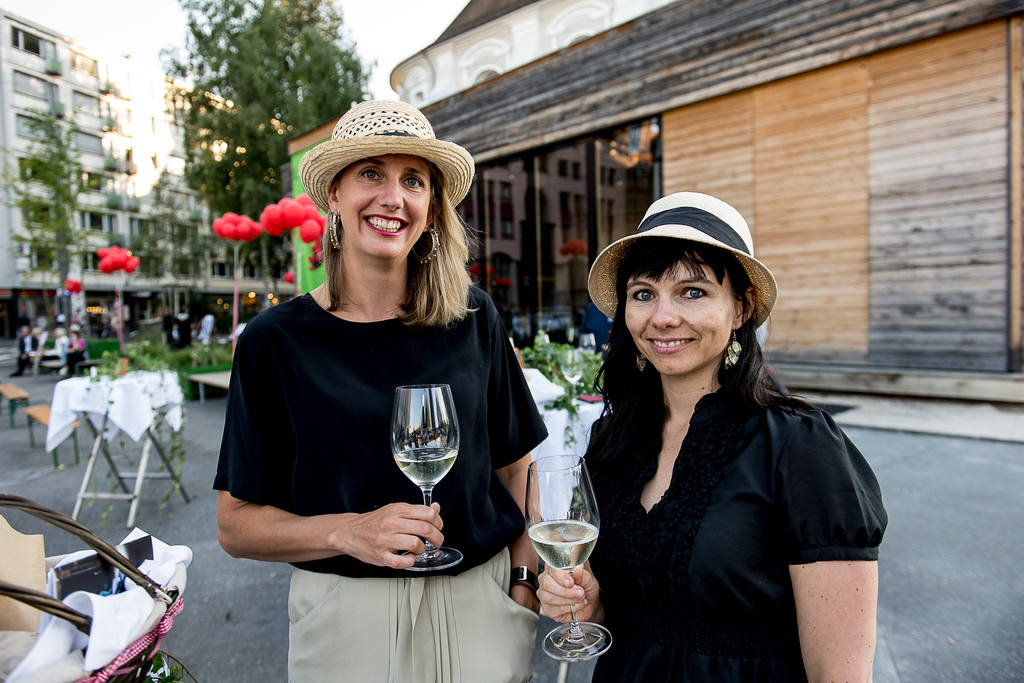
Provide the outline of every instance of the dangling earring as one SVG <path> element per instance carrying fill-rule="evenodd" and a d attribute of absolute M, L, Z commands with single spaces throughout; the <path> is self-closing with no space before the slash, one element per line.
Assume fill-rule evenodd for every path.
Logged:
<path fill-rule="evenodd" d="M 636 358 L 636 365 L 639 371 L 643 372 L 647 364 L 647 360 L 643 354 L 638 352 Z"/>
<path fill-rule="evenodd" d="M 739 359 L 742 348 L 736 337 L 736 332 L 733 330 L 731 342 L 727 345 L 725 358 L 723 364 L 725 369 L 730 369 L 735 366 Z"/>
<path fill-rule="evenodd" d="M 332 247 L 336 249 L 340 249 L 340 241 L 338 235 L 338 228 L 341 222 L 339 214 L 331 213 L 328 218 L 329 224 L 329 234 Z"/>
<path fill-rule="evenodd" d="M 432 240 L 432 247 L 430 252 L 425 256 L 421 257 L 416 255 L 418 261 L 422 266 L 428 263 L 436 256 L 439 249 L 439 239 L 436 232 L 433 228 L 429 228 L 428 231 Z"/>

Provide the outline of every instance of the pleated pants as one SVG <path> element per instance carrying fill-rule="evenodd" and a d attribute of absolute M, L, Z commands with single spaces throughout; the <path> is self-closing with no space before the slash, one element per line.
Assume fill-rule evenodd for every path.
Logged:
<path fill-rule="evenodd" d="M 289 683 L 321 683 L 347 681 L 366 683 L 515 683 L 530 681 L 538 616 L 509 598 L 510 558 L 507 548 L 486 563 L 456 576 L 423 576 L 410 573 L 410 578 L 352 578 L 293 569 L 289 599 Z"/>

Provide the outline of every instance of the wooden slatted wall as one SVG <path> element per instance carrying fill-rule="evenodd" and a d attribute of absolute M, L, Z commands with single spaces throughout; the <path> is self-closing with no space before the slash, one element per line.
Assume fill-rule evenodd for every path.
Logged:
<path fill-rule="evenodd" d="M 1006 22 L 1000 21 L 892 51 L 867 60 L 872 86 L 870 109 L 870 165 L 871 307 L 870 362 L 875 365 L 1002 371 L 1007 370 L 1008 128 Z"/>
<path fill-rule="evenodd" d="M 827 359 L 884 366 L 1005 371 L 1007 367 L 1008 132 L 1006 21 L 999 21 L 668 112 L 663 116 L 665 193 L 691 189 L 710 193 L 734 204 L 752 225 L 756 254 L 776 273 L 781 293 L 773 317 L 769 349 L 774 358 L 798 361 Z"/>
<path fill-rule="evenodd" d="M 834 67 L 664 114 L 664 192 L 691 190 L 709 193 L 733 204 L 748 219 L 754 239 L 755 253 L 775 273 L 779 286 L 779 300 L 773 313 L 769 349 L 775 358 L 866 361 L 868 347 L 866 131 L 866 78 L 861 64 Z"/>

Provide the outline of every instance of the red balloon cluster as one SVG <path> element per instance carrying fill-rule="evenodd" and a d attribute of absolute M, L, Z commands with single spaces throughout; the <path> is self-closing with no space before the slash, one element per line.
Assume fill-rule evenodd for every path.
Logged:
<path fill-rule="evenodd" d="M 81 281 L 77 281 L 69 278 L 65 282 L 65 290 L 70 293 L 82 293 L 82 285 Z"/>
<path fill-rule="evenodd" d="M 301 194 L 295 199 L 283 198 L 276 204 L 268 205 L 260 215 L 260 223 L 269 234 L 279 237 L 284 231 L 299 227 L 299 237 L 305 242 L 313 242 L 320 239 L 325 224 L 326 218 L 320 213 L 312 199 L 305 194 Z"/>
<path fill-rule="evenodd" d="M 213 220 L 213 231 L 217 236 L 234 241 L 251 241 L 260 234 L 262 230 L 261 225 L 247 216 L 236 214 L 232 212 L 227 212 L 220 218 Z"/>
<path fill-rule="evenodd" d="M 111 246 L 98 249 L 96 253 L 100 259 L 98 267 L 102 272 L 108 274 L 122 269 L 129 274 L 133 272 L 138 268 L 140 261 L 139 257 L 132 256 L 130 251 L 116 245 Z"/>

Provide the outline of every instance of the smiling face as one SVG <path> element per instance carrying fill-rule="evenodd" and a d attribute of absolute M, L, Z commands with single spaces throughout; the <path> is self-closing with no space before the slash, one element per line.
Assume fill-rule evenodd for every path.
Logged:
<path fill-rule="evenodd" d="M 678 262 L 659 277 L 641 274 L 630 278 L 626 286 L 625 299 L 625 322 L 637 348 L 653 365 L 664 381 L 681 381 L 713 391 L 718 389 L 717 373 L 733 331 L 743 324 L 743 303 L 737 296 L 727 272 L 720 284 L 711 268 L 699 264 L 692 269 Z"/>
<path fill-rule="evenodd" d="M 342 223 L 342 252 L 345 257 L 403 264 L 413 246 L 433 220 L 431 183 L 428 163 L 420 157 L 404 155 L 384 155 L 355 162 L 345 168 L 330 190 L 329 201 L 331 211 L 339 215 Z"/>

